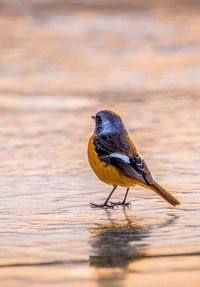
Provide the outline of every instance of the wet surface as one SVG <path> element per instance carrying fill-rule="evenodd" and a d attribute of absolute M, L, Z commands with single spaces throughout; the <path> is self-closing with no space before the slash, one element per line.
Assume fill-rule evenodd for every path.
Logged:
<path fill-rule="evenodd" d="M 200 23 L 198 11 L 183 10 L 178 16 L 168 11 L 137 11 L 126 14 L 119 11 L 114 14 L 102 11 L 72 11 L 68 13 L 26 14 L 10 15 L 6 12 L 2 14 L 0 21 L 1 46 L 0 95 L 0 202 L 0 241 L 1 245 L 0 278 L 2 286 L 134 286 L 199 286 L 200 252 L 199 203 L 200 142 L 199 137 L 200 115 L 199 77 L 200 73 L 199 33 Z M 108 195 L 110 187 L 99 181 L 92 172 L 87 161 L 87 142 L 93 131 L 94 124 L 90 117 L 97 111 L 105 108 L 114 110 L 122 116 L 130 134 L 156 180 L 174 194 L 183 203 L 177 207 L 170 206 L 154 193 L 141 187 L 132 188 L 128 198 L 132 205 L 131 209 L 116 208 L 112 210 L 90 209 L 89 202 L 101 203 Z M 113 196 L 116 201 L 123 198 L 125 189 L 119 187 Z"/>

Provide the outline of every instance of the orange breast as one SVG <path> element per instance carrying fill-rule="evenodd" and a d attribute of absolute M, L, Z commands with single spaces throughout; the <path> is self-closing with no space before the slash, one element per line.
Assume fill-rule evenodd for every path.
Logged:
<path fill-rule="evenodd" d="M 114 167 L 112 166 L 105 166 L 105 163 L 101 162 L 97 155 L 95 151 L 94 143 L 93 142 L 96 135 L 94 134 L 90 139 L 88 145 L 88 156 L 89 162 L 93 170 L 100 180 L 110 185 L 128 187 L 133 186 L 140 183 L 138 181 L 130 178 L 125 175 Z"/>

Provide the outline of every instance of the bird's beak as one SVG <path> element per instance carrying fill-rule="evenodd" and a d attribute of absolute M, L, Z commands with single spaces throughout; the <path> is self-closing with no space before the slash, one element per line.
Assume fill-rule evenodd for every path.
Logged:
<path fill-rule="evenodd" d="M 91 116 L 91 118 L 95 120 L 95 116 Z"/>

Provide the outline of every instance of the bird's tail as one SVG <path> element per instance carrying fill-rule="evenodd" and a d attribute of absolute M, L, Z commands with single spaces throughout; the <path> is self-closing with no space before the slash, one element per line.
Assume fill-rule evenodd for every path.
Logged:
<path fill-rule="evenodd" d="M 161 186 L 156 182 L 154 181 L 153 185 L 151 185 L 151 189 L 161 196 L 162 197 L 168 202 L 174 206 L 179 205 L 180 203 L 176 198 Z"/>

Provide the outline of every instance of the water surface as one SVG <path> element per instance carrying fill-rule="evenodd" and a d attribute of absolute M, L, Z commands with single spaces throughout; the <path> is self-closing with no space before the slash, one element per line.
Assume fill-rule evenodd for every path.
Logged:
<path fill-rule="evenodd" d="M 200 252 L 199 203 L 200 142 L 199 137 L 200 116 L 199 77 L 200 73 L 199 34 L 199 11 L 183 11 L 178 15 L 170 11 L 145 10 L 128 13 L 123 11 L 114 12 L 79 10 L 60 13 L 19 13 L 15 15 L 4 12 L 0 20 L 1 47 L 0 96 L 0 202 L 0 241 L 1 245 L 0 278 L 2 286 L 134 286 L 138 287 L 199 286 Z M 87 143 L 93 132 L 94 124 L 90 116 L 102 109 L 112 109 L 121 115 L 130 134 L 147 163 L 155 179 L 175 195 L 183 203 L 177 207 L 170 206 L 154 193 L 141 187 L 132 188 L 128 198 L 132 205 L 130 209 L 117 208 L 112 210 L 90 209 L 89 202 L 103 203 L 111 188 L 99 181 L 93 173 L 87 161 Z M 123 198 L 125 190 L 119 187 L 112 198 L 118 200 Z"/>

